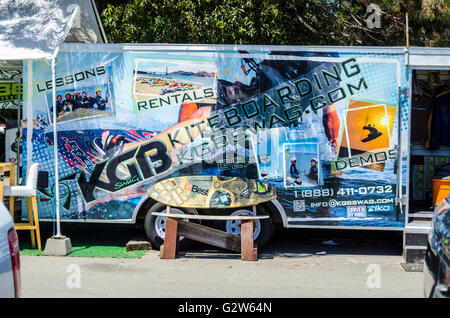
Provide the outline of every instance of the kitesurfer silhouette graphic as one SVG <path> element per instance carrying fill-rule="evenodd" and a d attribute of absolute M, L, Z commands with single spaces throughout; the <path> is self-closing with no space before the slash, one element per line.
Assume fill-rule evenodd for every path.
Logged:
<path fill-rule="evenodd" d="M 371 141 L 381 136 L 383 134 L 375 128 L 375 125 L 367 124 L 369 125 L 363 126 L 364 131 L 365 130 L 368 130 L 369 132 L 368 136 L 365 138 L 360 141 L 365 142 Z"/>

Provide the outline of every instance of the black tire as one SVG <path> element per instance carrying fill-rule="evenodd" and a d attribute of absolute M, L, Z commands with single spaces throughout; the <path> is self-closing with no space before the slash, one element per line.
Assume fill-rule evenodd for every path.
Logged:
<path fill-rule="evenodd" d="M 144 221 L 144 227 L 146 235 L 148 239 L 151 243 L 153 248 L 159 250 L 160 246 L 163 244 L 164 240 L 158 233 L 156 229 L 155 222 L 157 221 L 157 217 L 150 214 L 153 212 L 165 212 L 167 206 L 159 202 L 157 202 L 148 209 Z M 185 250 L 192 246 L 193 241 L 185 238 L 181 238 L 179 244 L 180 250 Z M 178 210 L 186 214 L 198 214 L 196 210 L 192 209 L 172 208 L 171 211 L 175 213 L 177 209 Z"/>
<path fill-rule="evenodd" d="M 258 248 L 263 248 L 267 244 L 271 237 L 274 232 L 274 226 L 270 217 L 267 219 L 263 219 L 255 221 L 260 223 L 260 229 L 258 235 L 255 239 L 255 243 Z M 260 205 L 257 208 L 257 215 L 270 215 L 264 206 Z M 250 207 L 237 209 L 230 213 L 231 214 L 236 212 L 240 210 L 248 210 L 251 214 L 252 210 L 251 206 Z M 227 221 L 223 227 L 225 231 L 232 234 L 237 234 L 230 232 L 227 228 L 227 223 L 231 221 Z M 240 223 L 240 221 L 237 222 Z"/>

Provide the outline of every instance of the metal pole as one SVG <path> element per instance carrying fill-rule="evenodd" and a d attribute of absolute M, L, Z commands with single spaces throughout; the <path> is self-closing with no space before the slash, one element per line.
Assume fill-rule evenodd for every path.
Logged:
<path fill-rule="evenodd" d="M 59 188 L 58 153 L 57 146 L 58 148 L 57 135 L 57 111 L 56 98 L 56 94 L 55 63 L 56 59 L 54 56 L 51 63 L 52 81 L 52 93 L 53 115 L 53 124 L 54 148 L 55 182 L 55 194 L 56 216 L 57 230 L 56 237 L 62 237 L 60 226 L 60 211 Z"/>
<path fill-rule="evenodd" d="M 32 163 L 32 156 L 33 150 L 32 143 L 33 121 L 33 107 L 32 103 L 33 79 L 32 64 L 32 60 L 28 60 L 27 63 L 28 74 L 27 79 L 27 114 L 26 116 L 27 120 L 26 124 L 27 134 L 26 138 L 27 152 L 26 160 L 27 164 L 26 170 L 28 174 L 28 172 Z M 23 160 L 23 155 L 22 158 Z"/>
<path fill-rule="evenodd" d="M 401 135 L 402 137 L 401 128 L 401 111 L 402 113 L 401 104 L 401 98 L 403 91 L 400 85 L 398 88 L 398 102 L 397 106 L 398 108 L 397 112 L 398 116 L 397 120 L 398 122 L 398 145 L 397 149 L 398 153 L 396 161 L 397 169 L 397 175 L 396 198 L 396 218 L 398 221 L 399 214 L 403 214 L 403 202 L 402 179 L 402 140 Z"/>
<path fill-rule="evenodd" d="M 17 105 L 18 109 L 17 120 L 17 130 L 16 137 L 20 137 L 22 136 L 21 131 L 21 117 L 20 113 L 21 101 L 21 86 L 22 80 L 20 79 L 18 83 L 18 101 Z M 14 183 L 17 184 L 19 179 L 20 155 L 19 149 L 20 145 L 20 141 L 21 140 L 17 139 L 16 144 L 16 151 L 17 149 L 16 156 L 16 160 L 17 170 L 15 174 L 15 178 Z"/>

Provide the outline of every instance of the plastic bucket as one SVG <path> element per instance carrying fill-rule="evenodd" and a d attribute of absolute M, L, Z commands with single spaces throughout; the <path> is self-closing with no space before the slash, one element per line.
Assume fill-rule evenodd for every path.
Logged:
<path fill-rule="evenodd" d="M 433 206 L 434 206 L 439 203 L 444 199 L 450 194 L 450 177 L 445 177 L 447 178 L 437 179 L 432 178 L 432 196 L 433 194 L 432 202 Z"/>

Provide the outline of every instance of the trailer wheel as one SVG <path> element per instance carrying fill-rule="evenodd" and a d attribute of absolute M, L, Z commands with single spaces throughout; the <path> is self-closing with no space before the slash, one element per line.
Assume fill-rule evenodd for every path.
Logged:
<path fill-rule="evenodd" d="M 167 206 L 159 202 L 158 202 L 149 208 L 146 214 L 144 222 L 144 227 L 147 237 L 152 244 L 152 247 L 156 249 L 160 248 L 164 241 L 165 227 L 165 217 L 159 216 L 155 216 L 150 213 L 155 212 L 165 212 Z M 171 210 L 172 213 L 183 214 L 198 214 L 195 209 L 188 209 L 176 208 L 172 207 Z M 179 248 L 182 250 L 189 248 L 194 242 L 191 240 L 181 237 L 180 236 Z M 189 221 L 188 219 L 184 219 L 184 221 Z"/>
<path fill-rule="evenodd" d="M 264 247 L 268 242 L 273 232 L 273 224 L 271 218 L 266 219 L 256 220 L 255 219 L 254 238 L 255 244 L 260 248 Z M 225 225 L 225 229 L 228 233 L 236 235 L 240 235 L 241 233 L 240 228 L 241 220 L 227 220 Z M 238 209 L 229 215 L 237 215 L 242 216 L 249 215 L 253 215 L 253 212 L 247 208 Z M 262 206 L 257 206 L 257 215 L 269 215 L 266 209 Z"/>

